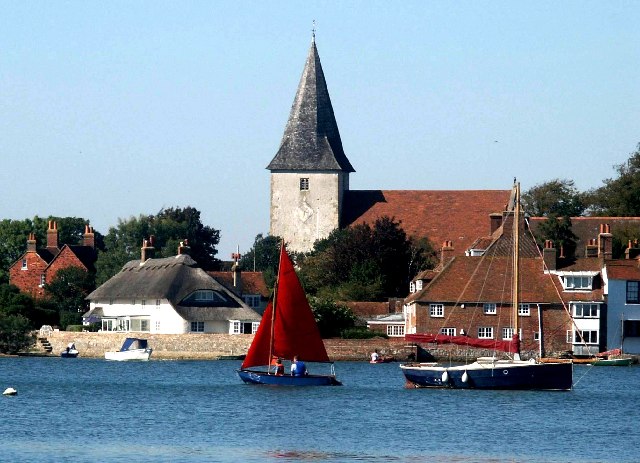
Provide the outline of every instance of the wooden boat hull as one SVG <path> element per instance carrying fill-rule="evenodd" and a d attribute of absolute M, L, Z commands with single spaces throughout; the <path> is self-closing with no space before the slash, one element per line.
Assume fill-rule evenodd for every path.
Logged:
<path fill-rule="evenodd" d="M 236 370 L 239 376 L 245 383 L 254 384 L 276 386 L 338 386 L 343 384 L 332 375 L 308 375 L 302 376 L 280 375 L 280 376 L 257 370 L 240 369 Z"/>
<path fill-rule="evenodd" d="M 572 378 L 573 366 L 570 362 L 564 363 L 497 362 L 493 363 L 476 363 L 468 365 L 446 367 L 435 364 L 410 364 L 400 365 L 410 387 L 422 387 L 468 389 L 559 390 L 570 390 L 572 386 Z"/>

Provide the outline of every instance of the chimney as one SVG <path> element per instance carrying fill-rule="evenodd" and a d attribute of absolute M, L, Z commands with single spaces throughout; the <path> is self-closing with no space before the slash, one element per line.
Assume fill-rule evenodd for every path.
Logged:
<path fill-rule="evenodd" d="M 547 240 L 544 242 L 543 255 L 543 259 L 544 265 L 546 269 L 552 271 L 557 269 L 557 250 L 554 246 L 552 240 Z"/>
<path fill-rule="evenodd" d="M 232 253 L 231 257 L 234 259 L 234 263 L 232 267 L 233 281 L 233 285 L 237 293 L 241 295 L 243 292 L 243 285 L 240 265 L 239 264 L 239 260 L 241 256 L 239 252 L 239 245 L 236 253 Z"/>
<path fill-rule="evenodd" d="M 444 267 L 454 256 L 454 251 L 453 242 L 449 240 L 445 240 L 447 241 L 444 241 L 441 250 L 441 265 Z"/>
<path fill-rule="evenodd" d="M 596 239 L 590 239 L 587 244 L 585 248 L 585 257 L 598 257 L 599 254 L 598 249 L 598 243 Z"/>
<path fill-rule="evenodd" d="M 51 219 L 48 223 L 47 238 L 47 248 L 53 248 L 58 249 L 58 236 L 57 223 Z"/>
<path fill-rule="evenodd" d="M 147 239 L 143 240 L 143 244 L 141 250 L 141 265 L 145 263 L 149 259 L 154 258 L 155 252 L 155 247 L 153 246 L 154 242 L 154 237 L 150 236 L 148 240 Z"/>
<path fill-rule="evenodd" d="M 501 213 L 494 213 L 490 214 L 490 234 L 493 234 L 502 224 L 502 222 L 503 218 Z"/>
<path fill-rule="evenodd" d="M 179 244 L 178 251 L 178 255 L 182 255 L 184 254 L 189 255 L 190 253 L 190 249 L 187 238 L 186 240 L 180 242 Z"/>
<path fill-rule="evenodd" d="M 88 247 L 95 248 L 95 239 L 93 227 L 92 227 L 87 224 L 86 226 L 85 224 L 85 231 L 83 235 L 83 245 Z"/>
<path fill-rule="evenodd" d="M 600 232 L 598 236 L 598 257 L 602 257 L 605 259 L 612 259 L 612 235 L 610 232 L 610 224 L 600 224 Z"/>
<path fill-rule="evenodd" d="M 635 240 L 629 240 L 627 249 L 625 251 L 625 258 L 628 259 L 634 259 L 640 256 L 640 249 L 638 246 L 638 241 L 637 239 Z"/>
<path fill-rule="evenodd" d="M 31 233 L 28 235 L 27 244 L 27 252 L 35 252 L 37 248 L 36 247 L 36 240 L 35 233 Z"/>

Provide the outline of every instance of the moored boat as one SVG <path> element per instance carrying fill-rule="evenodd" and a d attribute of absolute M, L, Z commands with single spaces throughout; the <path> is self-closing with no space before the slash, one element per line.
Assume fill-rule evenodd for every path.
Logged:
<path fill-rule="evenodd" d="M 79 352 L 76 348 L 75 344 L 72 342 L 73 343 L 69 343 L 67 347 L 61 352 L 60 356 L 63 358 L 75 358 L 78 356 Z"/>
<path fill-rule="evenodd" d="M 105 359 L 108 360 L 124 361 L 133 360 L 148 361 L 153 350 L 148 346 L 148 342 L 146 339 L 134 338 L 126 338 L 120 350 L 118 351 L 105 352 Z"/>

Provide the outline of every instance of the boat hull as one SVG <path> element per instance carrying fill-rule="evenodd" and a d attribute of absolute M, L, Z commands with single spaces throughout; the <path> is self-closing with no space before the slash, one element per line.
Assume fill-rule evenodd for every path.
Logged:
<path fill-rule="evenodd" d="M 69 352 L 63 352 L 59 355 L 63 358 L 75 358 L 77 357 L 79 353 L 77 351 L 75 352 L 71 351 Z"/>
<path fill-rule="evenodd" d="M 601 359 L 593 361 L 591 365 L 598 366 L 629 366 L 633 363 L 631 358 L 621 358 L 619 359 Z"/>
<path fill-rule="evenodd" d="M 446 367 L 435 364 L 412 364 L 400 365 L 410 387 L 424 387 L 466 389 L 489 389 L 548 390 L 570 390 L 572 386 L 572 377 L 573 367 L 570 362 L 564 363 L 497 362 L 485 364 L 475 362 L 469 365 Z"/>
<path fill-rule="evenodd" d="M 124 351 L 106 352 L 105 355 L 105 360 L 122 361 L 148 361 L 152 352 L 152 349 L 135 349 L 131 350 Z"/>
<path fill-rule="evenodd" d="M 240 369 L 242 370 L 236 370 L 239 376 L 245 383 L 254 384 L 276 386 L 338 386 L 343 384 L 332 375 L 308 375 L 302 376 L 280 375 L 270 374 L 264 371 Z"/>

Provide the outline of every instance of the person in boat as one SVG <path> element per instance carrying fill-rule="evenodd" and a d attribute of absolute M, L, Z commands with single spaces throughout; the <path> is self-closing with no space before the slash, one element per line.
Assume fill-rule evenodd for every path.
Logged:
<path fill-rule="evenodd" d="M 303 361 L 299 360 L 297 355 L 293 357 L 293 361 L 291 367 L 291 375 L 294 376 L 303 376 L 308 374 L 308 372 L 305 364 Z"/>
<path fill-rule="evenodd" d="M 283 358 L 278 358 L 275 365 L 275 373 L 277 376 L 281 376 L 284 375 L 284 365 L 282 359 Z"/>
<path fill-rule="evenodd" d="M 380 361 L 380 357 L 377 350 L 376 350 L 372 353 L 371 354 L 371 363 L 376 363 Z"/>

